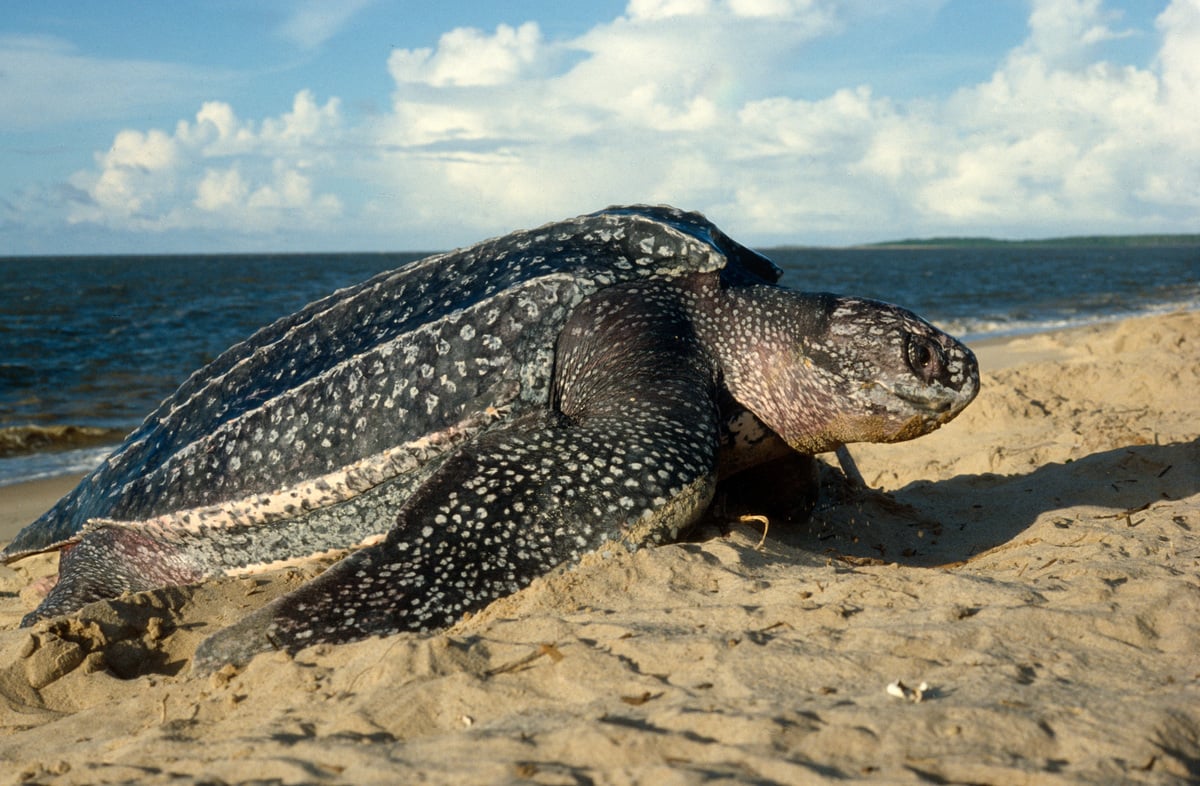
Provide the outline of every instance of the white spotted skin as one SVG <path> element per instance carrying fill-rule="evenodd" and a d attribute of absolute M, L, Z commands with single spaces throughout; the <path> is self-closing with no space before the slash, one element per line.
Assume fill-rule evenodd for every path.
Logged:
<path fill-rule="evenodd" d="M 968 350 L 908 312 L 882 303 L 778 289 L 772 263 L 733 242 L 701 217 L 664 208 L 617 208 L 433 257 L 331 296 L 265 329 L 192 376 L 112 457 L 4 553 L 7 558 L 68 543 L 56 588 L 23 624 L 120 592 L 249 571 L 334 549 L 363 546 L 317 579 L 204 641 L 193 661 L 200 670 L 245 660 L 258 651 L 440 628 L 603 544 L 632 549 L 674 540 L 706 512 L 719 478 L 795 450 L 811 454 L 854 440 L 891 441 L 919 436 L 955 416 L 978 390 L 978 371 Z"/>
<path fill-rule="evenodd" d="M 905 309 L 877 301 L 819 293 L 803 293 L 765 285 L 751 285 L 722 293 L 709 286 L 700 292 L 712 305 L 698 309 L 697 332 L 720 359 L 729 396 L 795 451 L 808 454 L 826 452 L 850 442 L 897 442 L 927 434 L 954 418 L 976 397 L 979 387 L 978 365 L 972 352 L 961 343 Z"/>
<path fill-rule="evenodd" d="M 587 300 L 573 315 L 559 338 L 552 406 L 503 424 L 454 454 L 408 502 L 384 543 L 355 553 L 306 586 L 205 641 L 195 655 L 196 668 L 209 669 L 276 645 L 293 648 L 321 641 L 343 641 L 407 630 L 424 631 L 451 625 L 463 615 L 516 590 L 562 563 L 569 563 L 606 542 L 626 548 L 674 540 L 708 508 L 715 487 L 720 436 L 717 368 L 694 334 L 678 288 L 669 283 L 613 287 Z"/>
<path fill-rule="evenodd" d="M 268 326 L 195 373 L 70 494 L 16 537 L 2 552 L 5 562 L 73 542 L 94 519 L 135 524 L 190 509 L 252 506 L 314 488 L 315 481 L 404 444 L 444 430 L 488 408 L 517 412 L 547 404 L 555 337 L 575 306 L 588 295 L 618 282 L 687 271 L 713 271 L 725 264 L 725 256 L 711 244 L 711 226 L 701 217 L 665 207 L 601 212 L 494 239 L 463 250 L 424 259 L 336 293 Z M 364 531 L 386 532 L 390 520 L 365 524 Z M 300 505 L 305 511 L 321 505 L 309 498 Z M 413 475 L 417 482 L 427 464 L 420 462 Z"/>

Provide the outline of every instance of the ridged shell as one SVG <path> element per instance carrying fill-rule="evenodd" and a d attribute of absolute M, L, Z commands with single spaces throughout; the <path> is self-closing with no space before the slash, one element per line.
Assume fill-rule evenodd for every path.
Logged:
<path fill-rule="evenodd" d="M 294 516 L 357 495 L 385 480 L 410 474 L 413 488 L 447 449 L 487 427 L 548 402 L 555 340 L 574 307 L 590 294 L 616 283 L 717 271 L 730 281 L 777 280 L 780 270 L 767 260 L 733 242 L 700 215 L 667 208 L 633 207 L 610 209 L 420 260 L 329 296 L 266 327 L 196 372 L 71 493 L 19 535 L 4 551 L 6 561 L 72 541 L 91 520 L 178 522 L 181 510 L 212 527 Z"/>

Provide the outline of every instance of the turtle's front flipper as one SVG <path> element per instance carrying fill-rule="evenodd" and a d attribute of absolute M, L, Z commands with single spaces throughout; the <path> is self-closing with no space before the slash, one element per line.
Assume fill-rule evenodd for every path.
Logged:
<path fill-rule="evenodd" d="M 276 648 L 292 651 L 320 642 L 341 642 L 404 631 L 422 631 L 451 625 L 465 614 L 528 585 L 535 578 L 609 540 L 630 547 L 673 539 L 705 511 L 715 486 L 718 436 L 714 371 L 667 289 L 660 300 L 643 290 L 635 297 L 621 297 L 618 286 L 581 305 L 565 328 L 556 351 L 555 405 L 509 422 L 471 442 L 450 457 L 401 509 L 397 523 L 383 542 L 353 554 L 314 581 L 207 639 L 198 649 L 193 666 L 201 671 L 245 661 L 256 652 Z"/>

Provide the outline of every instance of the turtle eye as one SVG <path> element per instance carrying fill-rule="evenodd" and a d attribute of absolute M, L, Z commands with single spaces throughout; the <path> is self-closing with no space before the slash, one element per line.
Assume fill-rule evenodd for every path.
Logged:
<path fill-rule="evenodd" d="M 926 337 L 908 333 L 905 340 L 905 355 L 906 361 L 913 373 L 928 383 L 940 376 L 945 364 L 945 360 L 942 348 L 934 341 Z"/>

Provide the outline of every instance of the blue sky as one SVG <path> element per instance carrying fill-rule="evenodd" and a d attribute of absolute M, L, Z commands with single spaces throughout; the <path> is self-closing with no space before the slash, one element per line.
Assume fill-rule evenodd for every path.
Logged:
<path fill-rule="evenodd" d="M 743 242 L 840 244 L 937 235 L 985 235 L 1016 238 L 1076 234 L 1200 231 L 1200 0 L 632 0 L 624 2 L 415 3 L 362 0 L 123 2 L 9 3 L 0 22 L 0 254 L 440 249 L 618 203 L 663 202 L 701 211 Z"/>

